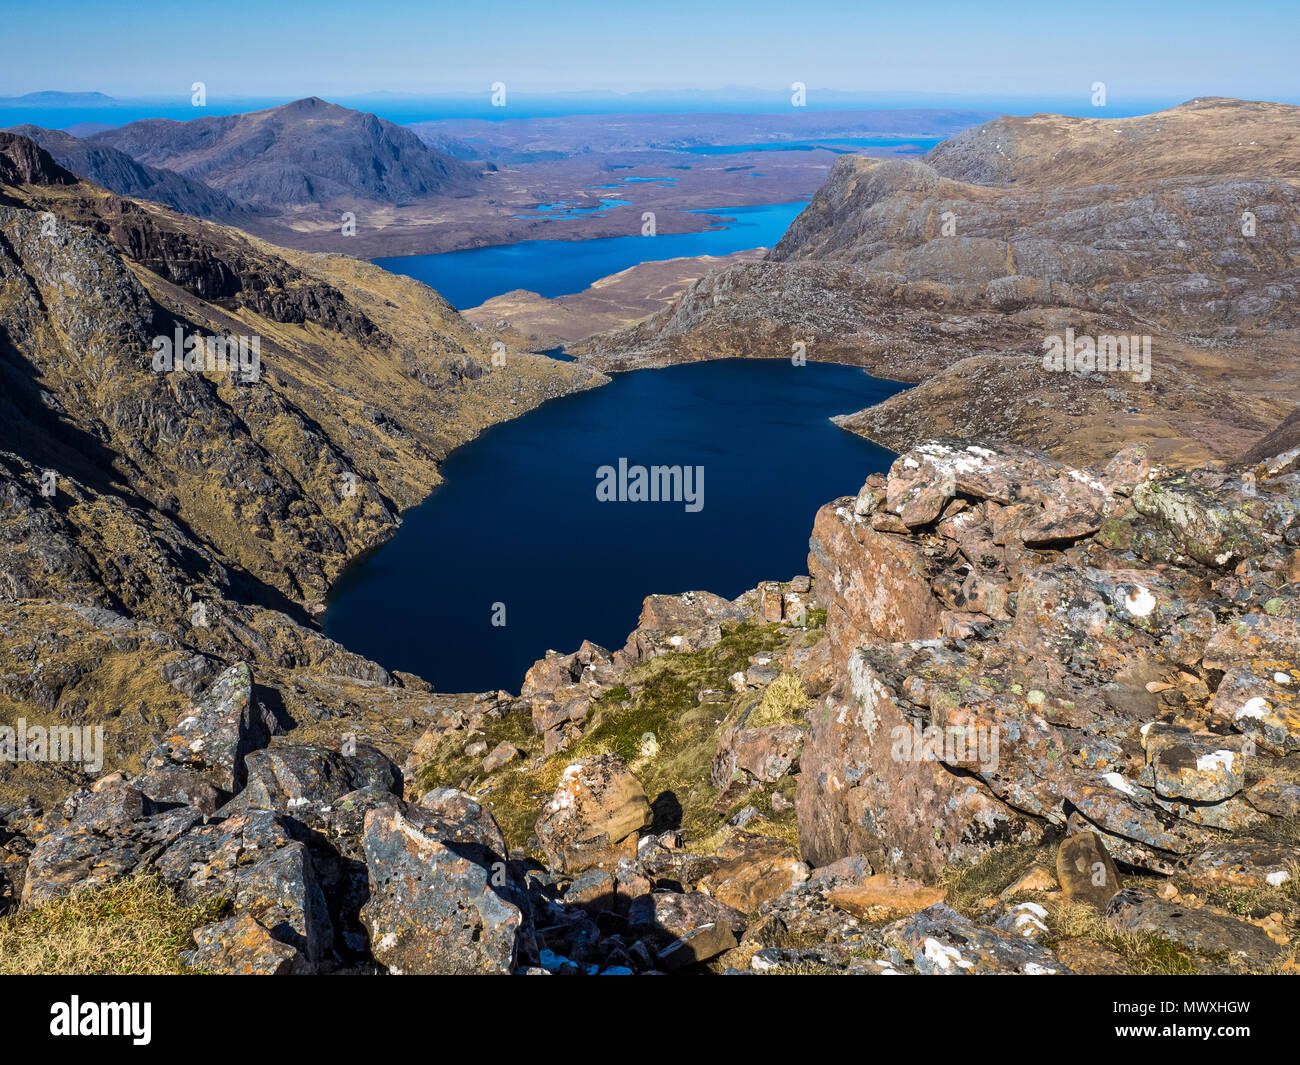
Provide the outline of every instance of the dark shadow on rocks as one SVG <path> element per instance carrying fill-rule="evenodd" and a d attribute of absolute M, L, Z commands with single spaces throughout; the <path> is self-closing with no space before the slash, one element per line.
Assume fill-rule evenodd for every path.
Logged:
<path fill-rule="evenodd" d="M 650 831 L 655 834 L 680 828 L 683 815 L 683 807 L 673 791 L 663 791 L 651 804 L 653 819 Z"/>

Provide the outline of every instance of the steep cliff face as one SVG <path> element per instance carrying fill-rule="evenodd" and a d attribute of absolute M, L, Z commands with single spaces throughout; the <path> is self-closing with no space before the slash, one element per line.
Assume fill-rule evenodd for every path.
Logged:
<path fill-rule="evenodd" d="M 419 500 L 437 481 L 437 465 L 448 449 L 492 422 L 599 376 L 525 354 L 493 368 L 487 339 L 423 286 L 398 282 L 373 267 L 302 255 L 292 264 L 269 246 L 233 231 L 109 195 L 83 183 L 27 184 L 6 193 L 25 207 L 0 208 L 6 370 L 13 382 L 5 447 L 62 473 L 122 480 L 142 499 L 180 521 L 251 576 L 295 600 L 316 601 L 349 558 L 391 536 L 398 510 Z M 256 344 L 258 360 L 228 372 L 155 371 L 158 348 L 192 336 L 244 338 L 244 359 Z M 47 452 L 49 436 L 67 442 L 63 457 Z"/>

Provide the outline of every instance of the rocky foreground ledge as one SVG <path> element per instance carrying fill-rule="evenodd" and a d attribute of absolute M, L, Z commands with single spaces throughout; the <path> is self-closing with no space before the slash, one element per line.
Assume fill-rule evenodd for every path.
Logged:
<path fill-rule="evenodd" d="M 733 602 L 705 592 L 650 597 L 625 647 L 549 654 L 529 670 L 521 692 L 479 696 L 473 712 L 427 731 L 403 765 L 367 742 L 295 743 L 257 703 L 248 666 L 231 665 L 147 755 L 140 775 L 110 774 L 53 809 L 0 807 L 0 894 L 25 913 L 74 890 L 148 872 L 189 902 L 213 905 L 186 959 L 209 972 L 592 973 L 694 972 L 1015 973 L 1286 972 L 1295 968 L 1300 866 L 1300 450 L 1236 472 L 1160 470 L 1140 446 L 1123 450 L 1102 470 L 1076 469 L 1028 452 L 940 442 L 920 446 L 816 516 L 807 576 L 764 584 Z"/>

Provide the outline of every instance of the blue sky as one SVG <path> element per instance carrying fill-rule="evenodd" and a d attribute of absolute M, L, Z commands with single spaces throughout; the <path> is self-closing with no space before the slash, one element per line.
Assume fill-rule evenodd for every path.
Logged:
<path fill-rule="evenodd" d="M 1112 98 L 1185 98 L 1202 94 L 1295 100 L 1300 94 L 1295 58 L 1300 22 L 1296 0 L 1228 3 L 1090 0 L 1062 3 L 793 0 L 662 1 L 633 4 L 596 0 L 398 0 L 394 2 L 267 0 L 196 4 L 147 0 L 112 6 L 100 0 L 6 5 L 6 63 L 0 71 L 0 95 L 42 90 L 101 91 L 114 96 L 186 96 L 195 80 L 219 96 L 353 96 L 370 91 L 483 92 L 498 79 L 515 91 L 709 89 L 741 84 L 786 93 L 796 79 L 814 88 L 882 92 L 954 93 L 975 96 L 1086 96 L 1093 81 L 1104 81 Z"/>

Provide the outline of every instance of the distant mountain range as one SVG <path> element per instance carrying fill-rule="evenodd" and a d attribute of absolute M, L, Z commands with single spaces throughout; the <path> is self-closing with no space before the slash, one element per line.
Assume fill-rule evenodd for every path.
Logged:
<path fill-rule="evenodd" d="M 65 92 L 48 90 L 28 93 L 18 96 L 0 96 L 0 105 L 44 107 L 89 106 L 114 104 L 118 102 L 114 98 L 99 92 Z"/>

